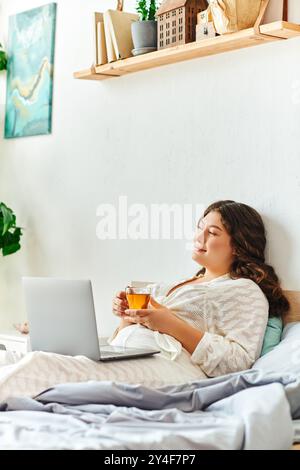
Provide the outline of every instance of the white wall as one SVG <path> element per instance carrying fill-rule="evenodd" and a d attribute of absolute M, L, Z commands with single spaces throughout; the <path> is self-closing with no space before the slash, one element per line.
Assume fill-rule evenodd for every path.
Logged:
<path fill-rule="evenodd" d="M 175 203 L 208 204 L 220 198 L 230 198 L 250 204 L 262 213 L 268 230 L 270 259 L 276 268 L 285 288 L 300 289 L 300 117 L 300 65 L 299 58 L 300 38 L 168 66 L 101 82 L 73 80 L 72 73 L 90 65 L 92 61 L 92 11 L 115 7 L 116 1 L 58 0 L 58 9 L 54 85 L 53 130 L 52 135 L 8 140 L 0 139 L 0 198 L 15 210 L 19 223 L 25 228 L 21 252 L 0 260 L 0 329 L 9 328 L 12 323 L 26 319 L 20 280 L 22 275 L 41 275 L 92 279 L 98 315 L 102 326 L 101 335 L 109 334 L 118 321 L 111 314 L 111 299 L 115 291 L 125 286 L 130 279 L 173 279 L 194 273 L 196 268 L 182 240 L 121 240 L 101 241 L 96 238 L 96 209 L 100 203 L 117 203 L 119 194 L 128 195 L 128 203 Z M 7 38 L 7 16 L 40 5 L 42 0 L 6 0 L 1 2 L 0 37 Z M 0 92 L 0 125 L 3 130 L 4 108 L 4 85 L 2 76 Z M 133 11 L 134 1 L 126 0 L 127 10 Z M 300 15 L 300 10 L 294 7 L 293 13 Z"/>

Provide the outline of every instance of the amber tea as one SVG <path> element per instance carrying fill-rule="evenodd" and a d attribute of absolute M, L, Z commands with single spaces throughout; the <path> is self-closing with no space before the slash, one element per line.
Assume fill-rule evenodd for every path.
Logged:
<path fill-rule="evenodd" d="M 150 288 L 127 287 L 126 290 L 126 296 L 129 307 L 129 309 L 146 309 L 148 305 L 150 298 L 151 291 Z"/>

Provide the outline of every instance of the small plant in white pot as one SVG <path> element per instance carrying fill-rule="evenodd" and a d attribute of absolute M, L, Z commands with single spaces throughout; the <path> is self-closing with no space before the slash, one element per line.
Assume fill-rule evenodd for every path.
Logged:
<path fill-rule="evenodd" d="M 137 55 L 146 53 L 154 51 L 157 49 L 157 22 L 155 18 L 156 13 L 157 9 L 157 5 L 156 0 L 137 0 L 136 10 L 140 16 L 140 21 L 136 21 L 132 23 L 131 27 L 133 44 L 134 44 L 134 48 L 132 52 L 133 55 Z"/>
<path fill-rule="evenodd" d="M 13 211 L 2 202 L 0 202 L 0 252 L 5 257 L 13 254 L 20 250 L 21 247 L 20 240 L 22 236 L 22 228 L 16 225 L 16 217 Z M 28 333 L 28 325 L 26 321 L 25 323 L 14 325 L 16 329 L 22 333 Z M 6 70 L 2 68 L 1 70 Z"/>

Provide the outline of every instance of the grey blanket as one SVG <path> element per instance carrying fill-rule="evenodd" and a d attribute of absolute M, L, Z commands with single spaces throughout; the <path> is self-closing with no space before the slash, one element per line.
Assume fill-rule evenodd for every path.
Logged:
<path fill-rule="evenodd" d="M 212 379 L 204 380 L 181 386 L 172 386 L 155 389 L 119 383 L 91 381 L 87 382 L 62 384 L 45 391 L 34 399 L 26 398 L 13 398 L 0 405 L 0 445 L 2 449 L 152 449 L 196 450 L 201 449 L 288 449 L 293 443 L 293 433 L 292 419 L 300 418 L 300 364 L 292 366 L 285 374 L 252 369 L 241 373 L 236 373 Z"/>

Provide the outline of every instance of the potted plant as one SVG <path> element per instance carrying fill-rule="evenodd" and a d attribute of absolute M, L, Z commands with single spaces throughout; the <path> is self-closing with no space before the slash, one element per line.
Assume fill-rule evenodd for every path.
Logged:
<path fill-rule="evenodd" d="M 16 217 L 12 210 L 6 206 L 3 202 L 0 202 L 0 251 L 2 250 L 3 257 L 14 253 L 21 248 L 20 241 L 22 234 L 22 229 L 16 226 Z"/>
<path fill-rule="evenodd" d="M 136 21 L 132 23 L 131 27 L 133 44 L 134 44 L 133 55 L 137 55 L 142 54 L 153 51 L 157 49 L 157 22 L 155 18 L 157 7 L 156 0 L 137 0 L 136 10 L 139 14 L 140 18 L 140 21 Z"/>
<path fill-rule="evenodd" d="M 21 247 L 20 243 L 20 239 L 22 235 L 22 229 L 16 226 L 16 217 L 12 210 L 6 206 L 3 202 L 0 202 L 0 251 L 2 251 L 3 256 L 7 256 L 12 254 L 18 251 Z M 24 323 L 17 324 L 13 326 L 20 332 L 25 334 L 29 332 L 28 323 L 26 322 Z"/>
<path fill-rule="evenodd" d="M 7 66 L 7 57 L 5 52 L 0 42 L 0 71 L 5 70 L 6 70 Z"/>

